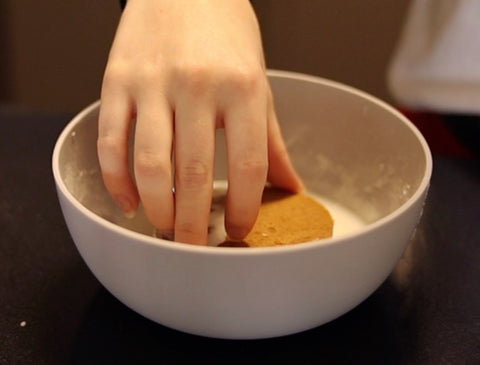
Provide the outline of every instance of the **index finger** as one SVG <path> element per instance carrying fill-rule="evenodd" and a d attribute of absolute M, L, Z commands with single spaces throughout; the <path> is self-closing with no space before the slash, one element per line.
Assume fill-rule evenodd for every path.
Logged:
<path fill-rule="evenodd" d="M 137 191 L 129 172 L 128 143 L 129 133 L 133 110 L 132 104 L 126 94 L 118 92 L 104 91 L 102 95 L 98 125 L 98 130 L 97 149 L 100 167 L 104 183 L 109 193 L 123 212 L 128 215 L 134 214 L 137 209 L 139 200 Z"/>

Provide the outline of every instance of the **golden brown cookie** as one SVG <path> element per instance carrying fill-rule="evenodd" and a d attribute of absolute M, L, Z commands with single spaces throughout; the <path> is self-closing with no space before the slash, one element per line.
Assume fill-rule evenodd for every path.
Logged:
<path fill-rule="evenodd" d="M 267 187 L 264 191 L 262 202 L 257 220 L 253 228 L 242 243 L 226 241 L 219 246 L 240 247 L 246 246 L 251 247 L 259 247 L 285 245 L 306 242 L 318 239 L 331 237 L 333 232 L 333 220 L 329 212 L 324 206 L 314 199 L 302 193 L 295 194 L 282 190 Z"/>

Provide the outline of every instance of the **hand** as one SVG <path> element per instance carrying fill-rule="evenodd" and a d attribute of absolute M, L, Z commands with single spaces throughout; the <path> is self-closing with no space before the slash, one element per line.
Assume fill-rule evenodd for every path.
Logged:
<path fill-rule="evenodd" d="M 302 185 L 289 160 L 276 118 L 269 86 L 266 77 L 260 33 L 255 15 L 248 0 L 129 0 L 120 21 L 110 53 L 103 81 L 99 122 L 98 155 L 106 188 L 122 210 L 129 215 L 135 212 L 141 199 L 147 218 L 161 232 L 174 232 L 175 241 L 206 245 L 213 184 L 214 142 L 216 128 L 225 128 L 228 159 L 228 186 L 225 223 L 227 232 L 231 239 L 240 240 L 244 238 L 255 222 L 268 172 L 268 178 L 274 185 L 295 191 L 302 189 Z M 135 119 L 134 168 L 135 184 L 129 173 L 128 150 L 127 142 L 131 123 Z M 173 181 L 176 193 L 172 193 Z"/>

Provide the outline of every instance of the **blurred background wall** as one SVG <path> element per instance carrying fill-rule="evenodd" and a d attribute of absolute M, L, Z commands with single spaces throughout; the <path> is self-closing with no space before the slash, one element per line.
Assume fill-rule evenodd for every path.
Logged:
<path fill-rule="evenodd" d="M 9 103 L 42 110 L 75 112 L 99 97 L 102 76 L 108 52 L 120 14 L 118 0 L 90 0 L 76 1 L 54 0 L 0 0 L 0 103 Z M 360 88 L 389 101 L 390 97 L 385 82 L 385 71 L 401 27 L 409 0 L 252 0 L 262 28 L 267 63 L 270 68 L 284 69 L 313 74 L 337 80 Z"/>
<path fill-rule="evenodd" d="M 44 110 L 75 111 L 98 98 L 102 75 L 110 44 L 112 40 L 120 12 L 118 0 L 0 0 L 1 21 L 0 60 L 0 94 L 3 98 L 2 102 L 13 103 Z"/>

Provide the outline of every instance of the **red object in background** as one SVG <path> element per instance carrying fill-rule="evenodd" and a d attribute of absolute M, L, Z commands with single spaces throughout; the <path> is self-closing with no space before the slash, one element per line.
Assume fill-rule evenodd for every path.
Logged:
<path fill-rule="evenodd" d="M 437 154 L 447 156 L 469 158 L 473 157 L 472 153 L 455 137 L 445 123 L 441 114 L 422 112 L 418 112 L 401 109 L 399 110 L 418 128 L 425 138 L 431 150 L 432 154 Z"/>

